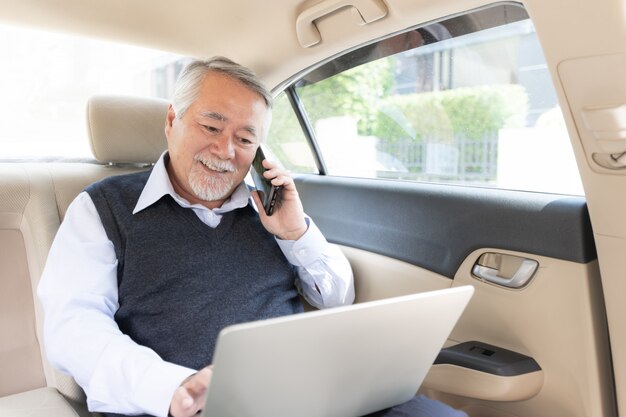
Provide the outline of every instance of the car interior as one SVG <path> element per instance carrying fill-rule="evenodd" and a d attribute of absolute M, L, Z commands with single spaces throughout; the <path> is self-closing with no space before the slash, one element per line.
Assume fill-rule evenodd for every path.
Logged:
<path fill-rule="evenodd" d="M 466 412 L 470 417 L 585 416 L 616 417 L 626 404 L 626 330 L 619 319 L 626 314 L 622 258 L 626 251 L 626 224 L 621 217 L 626 210 L 626 86 L 623 75 L 626 64 L 626 4 L 619 0 L 568 2 L 564 0 L 526 0 L 514 3 L 479 0 L 296 0 L 211 2 L 196 0 L 182 4 L 170 0 L 93 2 L 25 0 L 19 2 L 0 0 L 0 50 L 7 56 L 30 55 L 45 78 L 19 77 L 9 60 L 0 71 L 2 89 L 24 95 L 24 100 L 8 99 L 1 111 L 6 138 L 0 137 L 0 417 L 89 416 L 83 392 L 71 377 L 54 369 L 46 358 L 42 327 L 45 318 L 36 290 L 52 241 L 70 203 L 86 186 L 104 177 L 149 169 L 166 148 L 164 125 L 173 80 L 190 57 L 226 56 L 254 70 L 274 93 L 273 122 L 266 144 L 273 156 L 292 172 L 305 210 L 330 242 L 341 247 L 355 273 L 356 303 L 471 284 L 475 293 L 418 392 Z M 146 71 L 152 89 L 137 93 L 138 74 L 131 73 L 132 93 L 118 93 L 118 86 L 102 77 L 96 91 L 81 76 L 82 62 L 62 63 L 62 50 L 25 49 L 19 38 L 5 34 L 3 27 L 40 31 L 48 38 L 60 34 L 163 51 L 170 58 L 153 61 L 158 69 Z M 49 111 L 17 86 L 21 78 L 35 91 L 50 83 L 55 88 Z M 125 72 L 132 53 L 104 55 L 107 71 Z M 66 78 L 82 91 L 75 108 L 68 104 L 75 94 L 54 83 L 56 78 Z M 68 146 L 56 140 L 74 134 L 64 122 L 82 123 Z M 36 115 L 32 120 L 21 116 L 30 106 Z M 82 146 L 87 153 L 77 158 L 72 152 Z"/>

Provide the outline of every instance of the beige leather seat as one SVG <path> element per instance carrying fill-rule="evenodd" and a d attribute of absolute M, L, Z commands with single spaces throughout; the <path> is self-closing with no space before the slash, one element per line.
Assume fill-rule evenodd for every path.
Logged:
<path fill-rule="evenodd" d="M 168 103 L 164 100 L 117 96 L 100 96 L 90 99 L 87 108 L 88 129 L 93 151 L 98 163 L 0 163 L 0 417 L 50 417 L 89 416 L 82 391 L 71 378 L 54 370 L 46 360 L 42 335 L 43 312 L 36 295 L 36 289 L 53 239 L 70 203 L 81 190 L 91 183 L 104 177 L 143 169 L 156 161 L 166 147 L 164 132 L 165 117 Z"/>

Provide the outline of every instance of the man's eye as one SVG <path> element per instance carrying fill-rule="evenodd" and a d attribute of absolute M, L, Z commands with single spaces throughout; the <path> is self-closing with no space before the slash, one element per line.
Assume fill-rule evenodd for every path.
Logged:
<path fill-rule="evenodd" d="M 241 143 L 246 144 L 252 144 L 255 143 L 251 140 L 246 138 L 240 137 L 239 140 Z"/>
<path fill-rule="evenodd" d="M 219 131 L 219 129 L 213 126 L 205 125 L 203 125 L 204 129 L 208 131 L 210 133 L 218 133 Z"/>

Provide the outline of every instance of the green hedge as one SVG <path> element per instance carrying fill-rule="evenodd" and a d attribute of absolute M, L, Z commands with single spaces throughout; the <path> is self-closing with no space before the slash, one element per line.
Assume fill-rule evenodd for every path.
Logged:
<path fill-rule="evenodd" d="M 481 141 L 492 137 L 501 128 L 524 126 L 527 114 L 528 98 L 523 87 L 516 85 L 499 85 L 471 87 L 435 92 L 389 96 L 388 87 L 375 89 L 368 84 L 379 85 L 387 84 L 379 80 L 368 79 L 349 73 L 336 78 L 321 87 L 314 85 L 309 90 L 301 91 L 307 112 L 313 125 L 321 118 L 344 115 L 351 115 L 358 118 L 358 133 L 363 136 L 375 136 L 379 138 L 379 145 L 396 158 L 404 161 L 406 157 L 401 149 L 390 149 L 386 145 L 401 144 L 405 145 L 418 144 L 423 142 L 452 143 L 459 140 L 470 140 Z M 286 97 L 282 94 L 275 102 L 274 119 L 270 133 L 269 144 L 280 160 L 289 161 L 289 155 L 284 155 L 281 144 L 305 141 L 301 129 Z M 361 91 L 355 91 L 357 85 L 366 86 L 363 90 L 376 92 L 368 97 L 364 96 Z M 293 170 L 303 170 L 303 167 L 289 166 Z M 388 95 L 384 98 L 377 97 Z"/>
<path fill-rule="evenodd" d="M 528 104 L 528 97 L 523 87 L 516 85 L 494 85 L 490 86 L 469 87 L 437 92 L 391 96 L 381 101 L 379 106 L 375 123 L 371 130 L 371 134 L 388 143 L 411 140 L 418 142 L 431 138 L 443 143 L 460 135 L 469 139 L 481 140 L 486 132 L 493 132 L 506 127 L 524 127 Z"/>

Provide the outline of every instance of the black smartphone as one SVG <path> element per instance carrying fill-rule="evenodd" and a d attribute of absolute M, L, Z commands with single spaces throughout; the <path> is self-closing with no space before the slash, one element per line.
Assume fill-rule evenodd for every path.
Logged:
<path fill-rule="evenodd" d="M 263 174 L 266 170 L 262 164 L 262 160 L 266 159 L 261 146 L 259 146 L 254 159 L 252 163 L 250 172 L 256 188 L 259 193 L 263 206 L 265 212 L 268 216 L 272 215 L 275 206 L 278 201 L 281 187 L 272 185 L 270 181 L 263 176 Z"/>

